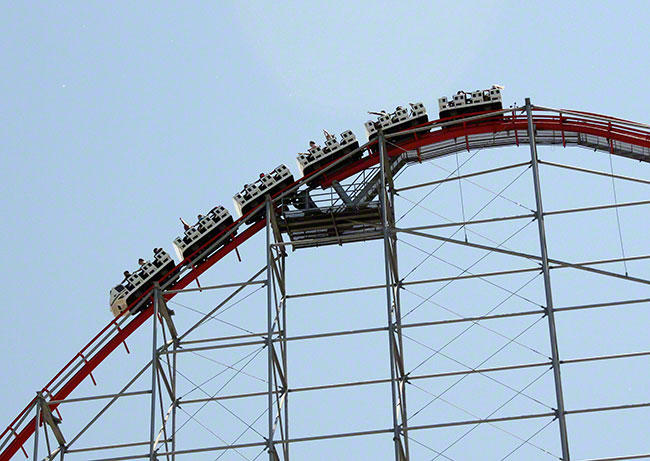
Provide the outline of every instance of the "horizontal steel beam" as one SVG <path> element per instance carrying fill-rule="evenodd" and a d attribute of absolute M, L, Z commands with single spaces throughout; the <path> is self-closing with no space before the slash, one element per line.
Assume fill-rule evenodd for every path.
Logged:
<path fill-rule="evenodd" d="M 263 345 L 267 344 L 265 339 L 257 341 L 250 341 L 228 344 L 224 344 L 203 346 L 188 348 L 180 348 L 174 351 L 166 349 L 162 349 L 157 352 L 161 355 L 170 355 L 212 350 L 232 348 L 235 347 L 241 347 L 259 345 Z"/>
<path fill-rule="evenodd" d="M 645 200 L 643 201 L 627 202 L 621 203 L 586 207 L 552 211 L 544 212 L 544 216 L 549 216 L 565 214 L 573 213 L 594 211 L 607 209 L 627 207 L 633 206 L 646 205 L 650 204 L 650 200 Z"/>
<path fill-rule="evenodd" d="M 197 288 L 189 288 L 177 290 L 165 290 L 162 294 L 183 293 L 192 292 L 201 291 L 199 292 L 205 291 L 224 288 L 229 288 L 245 286 L 254 285 L 265 285 L 267 280 L 254 280 L 256 281 L 239 282 L 208 286 Z"/>
<path fill-rule="evenodd" d="M 430 374 L 416 375 L 409 375 L 407 382 L 417 380 L 469 375 L 472 374 L 480 374 L 515 370 L 551 366 L 553 362 L 549 361 L 510 365 L 495 367 L 480 368 L 467 370 L 460 370 Z M 390 378 L 379 379 L 338 383 L 301 387 L 289 388 L 287 392 L 294 393 L 345 388 L 390 383 Z M 568 359 L 559 361 L 563 365 L 600 361 L 643 357 L 650 356 L 650 351 L 637 352 Z M 252 392 L 248 393 L 236 394 L 197 399 L 183 400 L 182 405 L 195 404 L 216 401 L 266 396 L 268 392 Z M 280 394 L 284 391 L 280 390 L 274 393 Z"/>
<path fill-rule="evenodd" d="M 646 459 L 650 459 L 650 453 L 645 453 L 647 454 L 625 455 L 612 457 L 602 458 L 593 458 L 582 460 L 585 461 L 620 461 L 625 460 Z"/>
<path fill-rule="evenodd" d="M 190 333 L 204 324 L 211 319 L 214 314 L 231 300 L 238 294 L 245 289 L 247 285 L 240 285 L 221 302 L 207 313 L 204 317 L 197 322 L 180 336 L 179 340 L 185 339 Z M 264 266 L 248 279 L 246 283 L 254 282 L 260 275 L 266 271 L 266 266 Z M 167 349 L 171 344 L 163 345 L 163 349 Z"/>
<path fill-rule="evenodd" d="M 406 286 L 450 281 L 455 280 L 462 280 L 487 277 L 513 274 L 540 271 L 540 267 L 536 267 L 532 268 L 518 269 L 483 273 L 466 275 L 445 277 L 412 281 L 403 281 L 401 285 Z M 287 295 L 287 299 L 334 294 L 345 293 L 386 288 L 386 284 L 381 284 L 379 285 L 371 285 L 339 289 L 302 293 L 291 294 Z"/>
<path fill-rule="evenodd" d="M 454 244 L 483 250 L 537 261 L 541 261 L 542 257 L 535 255 L 506 249 L 498 247 L 493 247 L 486 245 L 478 244 L 436 235 L 413 231 L 409 231 L 401 228 L 396 228 L 393 230 L 397 233 L 403 232 L 408 234 Z M 555 259 L 548 259 L 548 261 L 556 265 L 569 267 L 589 272 L 643 284 L 650 285 L 650 280 L 616 273 L 599 269 L 592 268 L 582 264 L 568 262 Z"/>
<path fill-rule="evenodd" d="M 538 163 L 541 164 L 582 172 L 618 179 L 645 184 L 650 184 L 650 180 L 648 180 L 632 177 L 620 175 L 589 169 L 568 165 L 551 162 L 547 161 L 539 160 Z"/>
<path fill-rule="evenodd" d="M 445 277 L 412 281 L 403 281 L 401 286 L 406 286 L 431 283 L 444 282 L 455 280 L 463 280 L 521 273 L 541 271 L 541 267 L 507 270 L 466 275 Z M 291 294 L 287 295 L 287 299 L 334 294 L 348 293 L 352 292 L 369 290 L 382 289 L 386 287 L 383 283 L 378 285 L 371 285 L 313 292 Z M 588 266 L 615 263 L 618 262 L 650 259 L 650 255 L 641 255 L 632 257 L 598 260 L 572 263 L 579 266 Z M 570 267 L 564 264 L 550 265 L 550 269 L 564 269 Z"/>
<path fill-rule="evenodd" d="M 459 176 L 449 177 L 444 179 L 418 184 L 397 189 L 394 191 L 397 193 L 408 190 L 424 187 L 436 185 L 444 183 L 468 178 L 496 172 L 503 171 L 524 166 L 528 166 L 532 163 L 530 161 L 489 169 L 467 174 Z"/>
<path fill-rule="evenodd" d="M 399 230 L 403 232 L 426 230 L 451 227 L 456 227 L 507 221 L 530 218 L 534 218 L 536 214 L 530 213 L 529 214 L 515 215 L 466 221 L 454 222 L 405 228 Z M 544 212 L 544 216 L 550 216 L 575 213 L 595 211 L 616 208 L 621 208 L 625 207 L 646 205 L 650 204 L 650 200 L 627 202 L 622 203 L 583 207 L 549 211 Z"/>
<path fill-rule="evenodd" d="M 541 309 L 471 317 L 463 317 L 433 321 L 402 324 L 402 328 L 413 328 L 471 322 L 477 322 L 491 320 L 498 320 L 515 317 L 537 315 L 545 315 L 545 311 Z M 318 333 L 285 338 L 287 342 L 341 336 L 381 332 L 386 331 L 388 327 L 376 327 L 371 328 Z M 646 303 L 650 302 L 650 298 L 636 298 L 636 299 L 605 302 L 568 306 L 555 308 L 555 312 L 560 312 L 619 306 L 625 305 Z M 212 350 L 246 346 L 263 345 L 267 343 L 264 339 L 260 340 L 198 347 L 194 348 L 178 349 L 176 353 Z M 205 343 L 237 338 L 258 337 L 266 337 L 260 333 L 252 333 L 254 334 L 199 340 Z M 159 354 L 172 355 L 173 351 L 163 351 Z M 282 339 L 276 338 L 272 342 L 280 342 Z"/>
<path fill-rule="evenodd" d="M 433 374 L 415 375 L 409 376 L 407 382 L 414 380 L 429 379 L 444 377 L 460 376 L 470 374 L 478 374 L 496 372 L 545 366 L 550 366 L 552 362 L 543 362 L 478 369 L 444 372 Z M 288 393 L 294 393 L 336 389 L 351 387 L 390 383 L 392 381 L 388 378 L 379 379 L 338 383 L 292 388 L 288 389 Z M 222 400 L 229 400 L 262 396 L 266 396 L 267 392 L 252 392 L 254 393 L 235 394 L 208 398 L 188 400 L 183 400 L 181 404 L 194 404 Z M 277 394 L 282 393 L 282 391 L 276 391 Z"/>
<path fill-rule="evenodd" d="M 118 398 L 125 397 L 143 395 L 151 394 L 151 390 L 145 390 L 141 391 L 126 392 L 113 394 L 106 394 L 102 395 L 73 398 L 62 400 L 52 400 L 46 402 L 49 404 L 61 404 L 77 402 L 81 402 L 118 397 Z"/>
<path fill-rule="evenodd" d="M 629 409 L 638 409 L 650 407 L 650 402 L 642 402 L 644 403 L 629 404 L 617 405 L 600 407 L 584 408 L 583 409 L 567 410 L 565 414 L 583 414 L 599 412 L 603 412 L 620 410 Z"/>
<path fill-rule="evenodd" d="M 472 317 L 461 317 L 454 319 L 446 319 L 437 321 L 421 322 L 409 324 L 404 324 L 402 328 L 407 328 L 442 325 L 455 323 L 476 322 L 490 320 L 497 320 L 514 317 L 536 315 L 544 315 L 545 311 L 541 310 L 520 311 L 516 312 Z M 555 312 L 560 312 L 607 307 L 611 307 L 625 305 L 646 303 L 650 302 L 650 298 L 638 298 L 638 299 L 597 303 L 570 306 L 555 308 Z"/>
<path fill-rule="evenodd" d="M 248 334 L 236 335 L 230 336 L 190 340 L 183 341 L 178 343 L 179 346 L 184 346 L 194 344 L 200 344 L 221 341 L 228 341 L 240 339 L 254 338 L 264 338 L 266 335 L 266 333 L 250 333 Z M 280 333 L 274 331 L 273 335 L 276 336 Z"/>
<path fill-rule="evenodd" d="M 143 442 L 136 442 L 120 444 L 100 446 L 79 448 L 80 449 L 69 449 L 64 452 L 67 454 L 76 453 L 105 450 L 126 448 L 140 446 L 147 446 L 151 443 L 148 441 Z M 171 440 L 162 440 L 161 443 L 171 442 Z M 146 457 L 150 457 L 147 454 Z"/>
<path fill-rule="evenodd" d="M 457 222 L 451 222 L 440 224 L 421 226 L 417 226 L 404 229 L 413 231 L 433 229 L 450 227 L 465 226 L 480 224 L 499 222 L 522 219 L 529 218 L 534 218 L 536 214 L 531 213 L 527 214 L 519 215 L 503 216 L 505 217 L 487 218 L 483 219 Z"/>
<path fill-rule="evenodd" d="M 369 232 L 352 233 L 339 236 L 316 238 L 294 240 L 286 242 L 280 242 L 272 243 L 270 247 L 282 247 L 293 246 L 300 247 L 301 245 L 314 244 L 320 243 L 324 245 L 334 243 L 351 243 L 368 240 L 375 240 L 381 237 L 381 231 L 367 231 Z"/>
<path fill-rule="evenodd" d="M 556 416 L 555 412 L 547 412 L 480 419 L 455 421 L 450 422 L 413 426 L 409 426 L 409 431 L 425 430 L 483 424 L 515 421 L 544 418 L 552 418 Z M 276 445 L 285 444 L 327 440 L 386 434 L 393 433 L 393 428 L 371 430 L 329 434 L 309 436 L 288 439 L 274 440 Z M 156 453 L 159 458 L 166 456 L 191 454 L 259 447 L 263 447 L 267 445 L 266 441 L 207 447 Z M 650 407 L 650 402 L 602 407 L 595 407 L 571 410 L 566 411 L 566 415 L 573 415 L 589 413 L 644 408 Z M 135 455 L 116 458 L 105 458 L 92 461 L 122 461 L 147 458 L 149 455 Z"/>
<path fill-rule="evenodd" d="M 650 255 L 639 255 L 637 256 L 626 257 L 620 258 L 615 258 L 589 261 L 573 263 L 582 266 L 587 266 L 596 265 L 607 264 L 626 261 L 632 261 L 639 260 L 650 259 Z M 550 267 L 552 269 L 562 268 L 566 268 L 568 266 L 561 264 L 557 264 Z"/>

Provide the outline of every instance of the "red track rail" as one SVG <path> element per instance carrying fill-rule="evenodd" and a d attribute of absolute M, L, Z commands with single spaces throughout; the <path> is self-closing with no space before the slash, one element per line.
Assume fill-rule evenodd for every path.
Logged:
<path fill-rule="evenodd" d="M 582 113 L 586 116 L 582 119 L 577 116 L 534 114 L 533 121 L 537 130 L 556 131 L 562 133 L 577 133 L 597 136 L 650 149 L 650 129 L 646 130 L 629 126 L 622 120 L 595 114 Z M 501 120 L 491 120 L 465 126 L 434 131 L 418 135 L 417 139 L 402 143 L 397 147 L 388 148 L 388 156 L 393 157 L 398 156 L 404 152 L 454 139 L 463 138 L 473 135 L 482 134 L 499 133 L 510 130 L 527 131 L 527 117 L 519 115 L 518 117 Z M 323 186 L 329 186 L 333 180 L 341 180 L 377 164 L 379 160 L 378 155 L 371 155 L 362 159 L 349 167 L 332 174 L 324 174 Z M 586 115 L 591 115 L 608 120 L 604 121 L 591 118 Z M 437 121 L 427 124 L 434 126 Z M 518 139 L 514 144 L 519 145 Z"/>
<path fill-rule="evenodd" d="M 111 320 L 43 389 L 43 394 L 49 396 L 49 400 L 64 400 L 105 359 L 152 315 L 153 309 L 150 307 L 136 316 L 122 328 L 118 327 L 117 319 Z M 650 128 L 645 129 L 642 125 L 617 118 L 577 111 L 559 111 L 534 109 L 533 120 L 538 130 L 554 131 L 563 133 L 577 133 L 602 137 L 610 141 L 617 141 L 650 149 Z M 388 149 L 388 155 L 394 157 L 408 151 L 450 140 L 481 134 L 498 133 L 510 130 L 527 131 L 527 119 L 521 115 L 508 118 L 508 112 L 505 119 L 489 119 L 476 123 L 418 134 L 415 140 L 408 141 Z M 174 284 L 173 289 L 183 289 L 234 249 L 246 241 L 265 226 L 265 221 L 261 220 L 237 235 L 228 243 Z M 0 435 L 0 441 L 13 432 L 14 438 L 0 454 L 0 461 L 8 461 L 19 451 L 34 432 L 36 420 L 34 416 L 26 423 L 20 424 L 21 428 L 14 427 L 32 408 L 35 402 L 34 398 Z M 372 154 L 332 174 L 324 174 L 322 183 L 326 188 L 334 180 L 342 180 L 377 164 L 379 160 L 378 155 Z M 70 371 L 80 357 L 85 363 L 53 394 L 48 390 L 56 381 Z M 117 333 L 93 354 L 95 342 L 109 332 L 113 327 Z M 168 292 L 165 299 L 170 299 L 176 294 Z M 428 124 L 433 128 L 441 121 L 435 121 Z M 55 411 L 58 404 L 51 404 L 50 408 Z M 179 266 L 188 261 L 183 261 L 173 270 L 179 270 Z M 236 224 L 242 222 L 247 216 L 239 219 Z M 520 141 L 517 137 L 515 144 L 519 145 Z"/>
<path fill-rule="evenodd" d="M 152 315 L 154 309 L 150 307 L 137 315 L 93 356 L 65 383 L 59 391 L 52 395 L 50 400 L 63 400 L 68 397 L 73 390 L 113 351 Z M 191 271 L 174 285 L 174 289 L 183 289 L 217 262 L 238 246 L 250 238 L 266 225 L 263 220 L 254 224 L 238 235 L 231 241 L 211 256 L 200 266 Z M 0 461 L 8 461 L 18 451 L 34 432 L 36 422 L 33 416 L 20 432 L 16 434 L 15 438 L 0 455 Z M 93 343 L 113 326 L 116 325 L 116 320 L 113 320 L 97 335 L 45 386 L 44 391 L 65 372 L 84 351 L 90 348 Z M 13 426 L 29 411 L 34 403 L 34 399 L 0 436 L 4 437 L 7 433 L 13 430 Z M 175 293 L 169 293 L 164 296 L 168 300 L 175 296 Z M 53 404 L 49 406 L 54 412 L 59 404 Z"/>

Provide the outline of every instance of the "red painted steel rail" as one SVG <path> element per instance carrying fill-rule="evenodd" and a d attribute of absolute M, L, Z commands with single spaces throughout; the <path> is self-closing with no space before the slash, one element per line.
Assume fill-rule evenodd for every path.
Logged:
<path fill-rule="evenodd" d="M 550 109 L 537 107 L 533 109 L 533 121 L 537 132 L 551 133 L 553 139 L 546 144 L 579 145 L 574 135 L 591 136 L 606 142 L 602 145 L 585 144 L 581 146 L 650 162 L 650 126 L 613 117 L 578 111 Z M 515 145 L 528 142 L 526 117 L 521 108 L 504 111 L 502 116 L 479 119 L 472 117 L 464 119 L 453 126 L 443 126 L 450 120 L 438 120 L 422 125 L 425 130 L 417 131 L 413 139 L 403 142 L 396 146 L 389 146 L 388 155 L 394 157 L 409 151 L 417 151 L 419 156 L 420 149 L 434 147 L 439 144 L 454 141 L 458 146 L 456 150 L 469 150 L 472 137 L 482 135 L 508 135 L 507 139 L 499 144 L 487 145 L 481 147 L 501 147 L 508 144 Z M 122 343 L 126 345 L 125 340 L 151 317 L 154 310 L 150 307 L 133 317 L 112 319 L 50 382 L 43 387 L 42 392 L 47 401 L 65 400 L 80 383 L 89 376 L 94 380 L 91 373 Z M 35 431 L 36 417 L 28 417 L 36 402 L 34 398 L 0 435 L 0 461 L 8 461 L 20 450 L 27 455 L 23 446 Z M 170 288 L 176 290 L 183 289 L 212 266 L 263 228 L 266 221 L 262 219 L 248 227 L 199 265 L 187 273 Z M 342 180 L 379 163 L 379 157 L 372 152 L 359 160 L 331 174 L 321 172 L 324 167 L 308 176 L 322 175 L 321 185 L 328 187 L 333 180 Z M 621 147 L 626 145 L 640 147 L 642 153 L 630 151 L 628 156 Z M 241 226 L 248 215 L 236 221 L 230 229 Z M 304 178 L 285 189 L 292 189 L 299 183 L 305 183 Z M 164 297 L 169 300 L 176 294 L 167 292 Z M 50 404 L 51 410 L 56 411 L 58 404 Z M 177 272 L 187 259 L 173 269 Z M 567 142 L 568 136 L 574 136 L 573 142 Z M 363 146 L 370 151 L 373 143 Z"/>

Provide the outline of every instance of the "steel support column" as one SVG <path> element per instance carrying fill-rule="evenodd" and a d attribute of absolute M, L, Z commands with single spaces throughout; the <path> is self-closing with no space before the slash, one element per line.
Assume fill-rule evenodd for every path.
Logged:
<path fill-rule="evenodd" d="M 38 452 L 39 434 L 39 430 L 41 415 L 41 396 L 40 392 L 37 392 L 36 407 L 35 427 L 34 438 L 34 447 L 33 460 L 38 461 Z"/>
<path fill-rule="evenodd" d="M 172 318 L 173 312 L 168 307 L 164 295 L 164 293 L 161 289 L 158 294 L 158 303 L 157 308 L 162 327 L 161 330 L 163 337 L 164 344 L 161 348 L 157 349 L 156 359 L 158 372 L 160 373 L 159 380 L 162 379 L 171 401 L 170 406 L 165 415 L 162 402 L 162 395 L 159 395 L 162 425 L 157 438 L 163 433 L 166 446 L 166 450 L 170 451 L 166 444 L 171 442 L 171 460 L 175 460 L 176 436 L 176 414 L 178 402 L 177 389 L 177 351 L 179 344 L 178 332 L 175 324 Z M 171 359 L 168 355 L 166 359 L 169 376 L 168 379 L 165 375 L 160 356 L 172 345 Z M 169 418 L 171 418 L 171 433 L 168 437 L 167 430 L 167 423 Z M 165 325 L 170 336 L 170 340 L 168 342 L 165 332 Z M 160 383 L 158 387 L 160 391 Z"/>
<path fill-rule="evenodd" d="M 278 320 L 278 327 L 280 354 L 280 360 L 278 364 L 281 371 L 281 382 L 279 403 L 283 404 L 284 408 L 278 408 L 278 415 L 280 419 L 281 434 L 283 439 L 289 440 L 289 422 L 288 399 L 289 388 L 287 364 L 287 340 L 286 317 L 286 280 L 285 276 L 286 262 L 286 250 L 282 247 L 276 247 L 281 253 L 278 259 L 279 263 L 279 270 L 278 283 L 280 294 Z M 289 461 L 289 445 L 287 442 L 283 447 L 284 460 Z M 284 409 L 284 416 L 280 413 Z"/>
<path fill-rule="evenodd" d="M 277 458 L 273 441 L 274 412 L 273 411 L 273 363 L 272 350 L 273 346 L 272 339 L 273 326 L 272 283 L 271 252 L 271 236 L 272 234 L 271 221 L 272 204 L 270 199 L 267 195 L 266 208 L 266 272 L 267 294 L 267 335 L 266 339 L 267 357 L 267 376 L 268 386 L 267 391 L 268 409 L 267 407 L 268 421 L 268 426 L 267 447 L 269 455 L 269 460 L 273 461 Z"/>
<path fill-rule="evenodd" d="M 553 368 L 557 407 L 556 413 L 559 422 L 562 457 L 564 461 L 570 460 L 562 386 L 561 379 L 560 363 L 551 286 L 549 262 L 547 249 L 541 191 L 535 136 L 535 128 L 532 118 L 532 110 L 530 99 L 526 98 L 526 109 L 528 121 L 528 134 L 531 154 L 533 178 L 536 203 L 536 214 L 541 254 L 546 303 L 546 313 L 548 321 Z"/>
<path fill-rule="evenodd" d="M 289 388 L 287 362 L 288 362 L 287 351 L 286 307 L 286 280 L 285 276 L 286 262 L 286 250 L 282 247 L 276 247 L 281 253 L 279 259 L 280 272 L 279 276 L 280 300 L 280 306 L 281 311 L 278 316 L 279 328 L 279 334 L 281 353 L 281 364 L 283 380 L 281 390 L 281 399 L 284 405 L 284 417 L 279 420 L 285 424 L 281 428 L 283 439 L 289 440 L 289 421 L 288 398 Z M 289 461 L 289 443 L 284 443 L 283 447 L 284 461 Z"/>
<path fill-rule="evenodd" d="M 403 359 L 403 350 L 401 324 L 400 295 L 399 296 L 400 284 L 398 273 L 396 235 L 394 231 L 394 191 L 390 166 L 386 152 L 386 142 L 383 130 L 379 127 L 378 135 L 381 187 L 379 193 L 383 234 L 388 328 L 391 377 L 391 389 L 393 409 L 393 435 L 396 461 L 406 461 L 410 459 L 409 454 L 406 400 L 406 387 L 407 379 Z"/>
<path fill-rule="evenodd" d="M 174 338 L 173 350 L 172 359 L 172 388 L 174 396 L 174 399 L 172 411 L 172 424 L 171 437 L 172 451 L 171 460 L 175 461 L 176 443 L 176 416 L 177 408 L 179 401 L 177 393 L 177 357 L 178 339 Z"/>
<path fill-rule="evenodd" d="M 267 223 L 267 304 L 267 329 L 266 346 L 268 350 L 268 401 L 269 423 L 269 456 L 271 460 L 279 461 L 281 454 L 284 461 L 289 460 L 289 443 L 281 444 L 281 453 L 278 453 L 273 440 L 276 427 L 280 428 L 280 439 L 288 440 L 288 394 L 289 390 L 287 372 L 286 305 L 285 266 L 286 251 L 282 245 L 276 245 L 282 242 L 282 237 L 279 229 L 275 212 L 271 199 L 267 197 L 266 209 Z M 273 340 L 273 336 L 277 334 L 278 340 Z M 276 345 L 280 348 L 279 353 L 276 349 Z"/>
<path fill-rule="evenodd" d="M 152 376 L 151 401 L 150 424 L 150 441 L 149 458 L 151 461 L 155 461 L 156 457 L 154 452 L 156 436 L 155 427 L 156 405 L 157 373 L 158 356 L 157 345 L 157 326 L 159 306 L 161 294 L 160 286 L 156 283 L 153 290 L 153 310 L 152 323 L 153 327 L 152 338 L 152 357 L 151 370 Z"/>

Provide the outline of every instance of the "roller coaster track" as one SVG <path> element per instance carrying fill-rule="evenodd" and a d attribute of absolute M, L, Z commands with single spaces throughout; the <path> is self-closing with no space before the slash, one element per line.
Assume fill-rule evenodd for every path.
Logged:
<path fill-rule="evenodd" d="M 436 120 L 403 132 L 387 135 L 388 148 L 387 153 L 390 158 L 402 157 L 406 163 L 416 163 L 468 150 L 529 144 L 527 118 L 521 107 L 450 120 Z M 537 144 L 571 146 L 587 148 L 650 163 L 650 126 L 618 118 L 585 112 L 534 106 L 533 121 L 535 127 Z M 153 310 L 151 306 L 138 314 L 113 319 L 76 354 L 42 389 L 41 393 L 46 402 L 54 402 L 66 399 L 80 383 L 89 377 L 94 381 L 92 372 L 117 348 L 135 331 L 152 316 Z M 274 202 L 294 194 L 297 190 L 316 178 L 323 188 L 329 187 L 333 181 L 340 181 L 378 164 L 380 159 L 375 151 L 376 141 L 371 141 L 346 156 L 331 163 L 292 184 L 273 198 Z M 238 229 L 245 227 L 245 222 L 265 205 L 261 205 L 233 223 L 219 239 L 230 236 L 231 240 L 202 262 L 194 265 L 186 259 L 173 268 L 182 276 L 167 289 L 181 290 L 236 248 L 265 227 L 265 219 L 261 219 L 237 233 Z M 0 435 L 0 461 L 9 461 L 20 449 L 27 456 L 23 446 L 35 431 L 36 417 L 29 417 L 31 410 L 38 404 L 35 397 L 7 427 Z M 345 159 L 360 151 L 367 154 L 359 160 L 342 168 L 337 168 Z M 412 134 L 409 140 L 397 143 L 391 141 L 406 134 Z M 216 243 L 213 239 L 195 254 L 201 253 Z M 58 403 L 50 403 L 50 410 L 57 411 Z M 177 293 L 164 294 L 168 301 Z M 150 291 L 135 303 L 151 295 Z"/>

